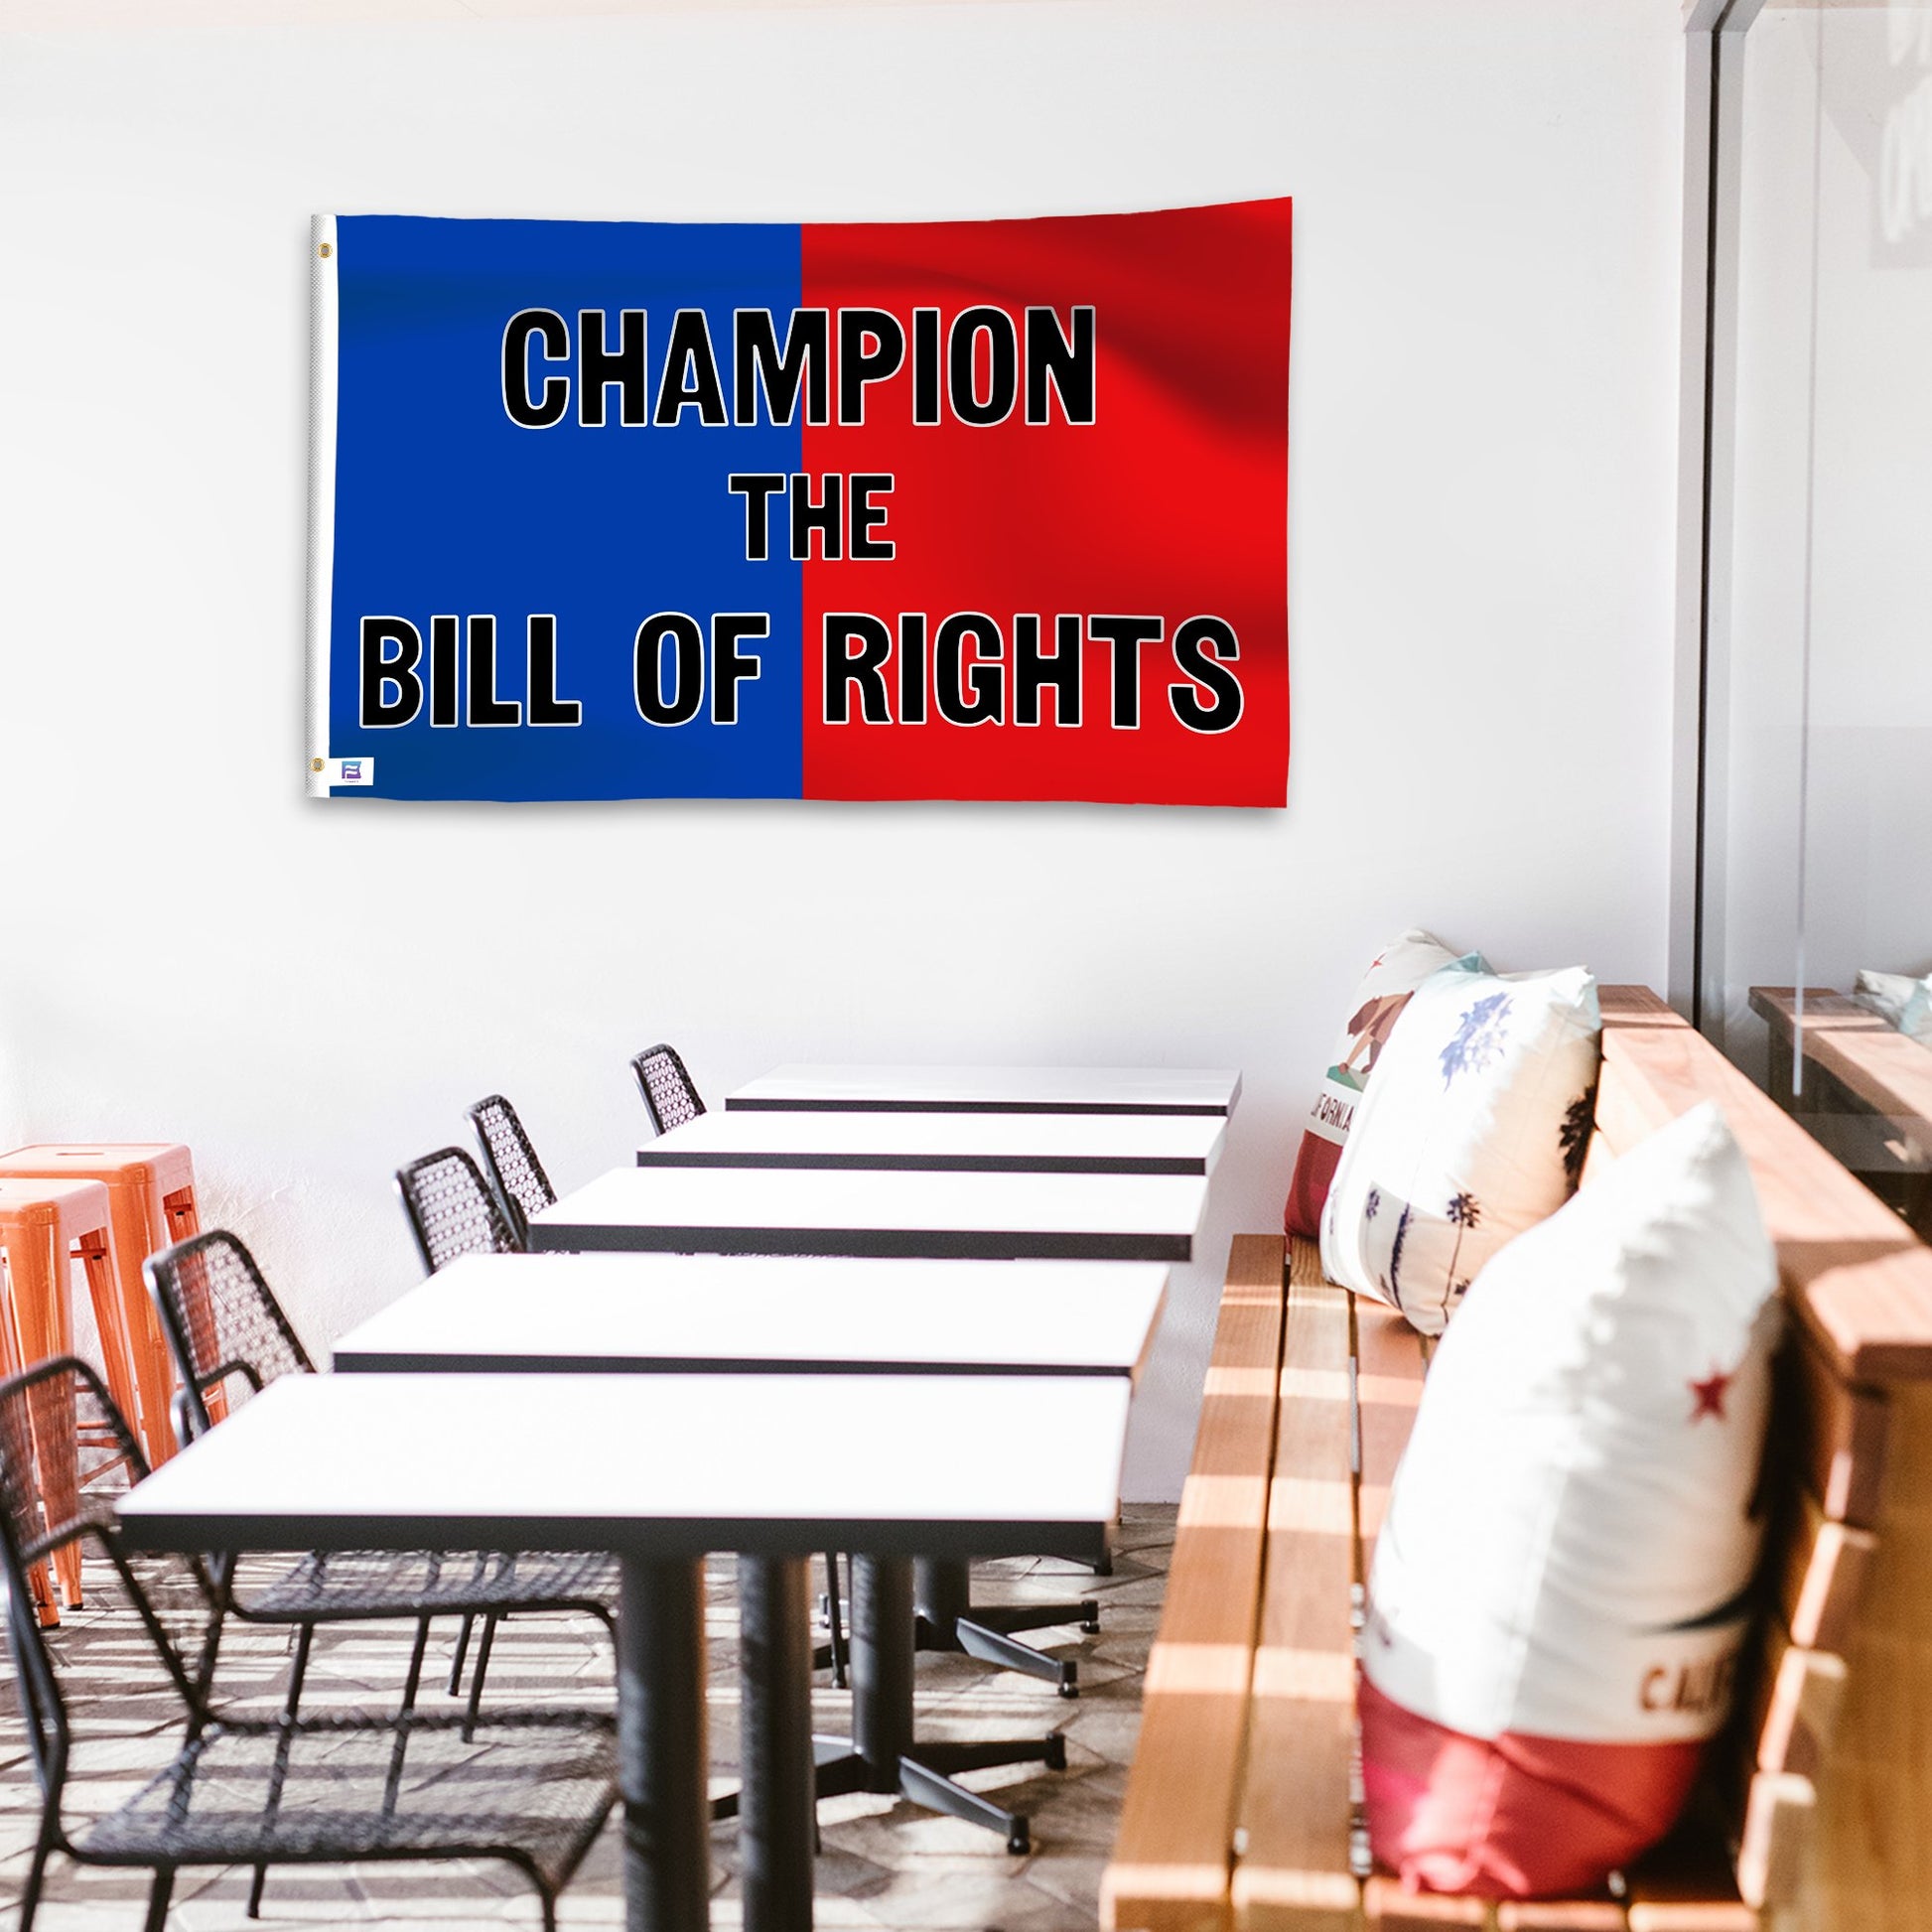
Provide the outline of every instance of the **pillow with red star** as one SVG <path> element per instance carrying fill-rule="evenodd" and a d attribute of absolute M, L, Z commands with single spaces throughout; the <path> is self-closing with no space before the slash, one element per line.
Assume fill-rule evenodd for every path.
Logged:
<path fill-rule="evenodd" d="M 1718 1108 L 1707 1102 L 1632 1150 L 1485 1266 L 1436 1353 L 1372 1562 L 1360 1694 L 1364 1774 L 1372 1851 L 1414 1887 L 1497 1896 L 1549 1896 L 1594 1886 L 1669 1831 L 1691 1788 L 1705 1742 L 1725 1724 L 1737 1656 L 1747 1633 L 1761 1527 L 1754 1514 L 1779 1315 L 1776 1263 L 1746 1163 Z"/>

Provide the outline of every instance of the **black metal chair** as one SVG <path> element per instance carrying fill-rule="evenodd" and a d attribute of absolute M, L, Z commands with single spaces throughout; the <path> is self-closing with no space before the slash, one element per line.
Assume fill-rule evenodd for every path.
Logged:
<path fill-rule="evenodd" d="M 630 1063 L 655 1133 L 660 1135 L 705 1113 L 706 1109 L 689 1074 L 676 1050 L 662 1041 L 635 1054 Z"/>
<path fill-rule="evenodd" d="M 298 1710 L 316 1630 L 321 1623 L 415 1617 L 417 1629 L 402 1698 L 405 1715 L 414 1709 L 432 1620 L 438 1614 L 464 1617 L 449 1684 L 451 1696 L 459 1687 L 474 1618 L 484 1618 L 463 1724 L 476 1725 L 497 1620 L 510 1613 L 584 1611 L 613 1624 L 618 1587 L 616 1560 L 604 1555 L 427 1551 L 339 1553 L 301 1556 L 260 1587 L 237 1590 L 229 1563 L 212 1567 L 221 1606 L 247 1622 L 293 1625 L 298 1633 L 285 1714 L 292 1722 Z M 212 1427 L 206 1397 L 218 1387 L 232 1403 L 288 1373 L 314 1373 L 314 1364 L 245 1245 L 231 1233 L 212 1229 L 150 1257 L 143 1267 L 182 1382 L 175 1400 L 177 1434 L 187 1443 Z M 259 1872 L 249 1915 L 259 1903 Z"/>
<path fill-rule="evenodd" d="M 472 1158 L 464 1149 L 451 1146 L 426 1155 L 398 1170 L 393 1180 L 427 1272 L 434 1273 L 453 1260 L 474 1253 L 517 1253 L 527 1245 L 514 1228 Z"/>
<path fill-rule="evenodd" d="M 489 1175 L 519 1239 L 527 1243 L 529 1218 L 555 1202 L 557 1196 L 512 1104 L 500 1094 L 493 1094 L 470 1107 L 467 1114 L 475 1127 Z"/>
<path fill-rule="evenodd" d="M 485 1181 L 471 1155 L 453 1145 L 420 1158 L 397 1171 L 393 1180 L 427 1272 L 434 1273 L 458 1258 L 477 1253 L 523 1253 L 526 1239 L 510 1222 L 507 1209 Z M 466 1613 L 453 1657 L 450 1684 L 452 1695 L 459 1684 L 474 1628 L 474 1616 Z M 486 1610 L 479 1653 L 479 1670 L 485 1665 L 494 1635 L 498 1612 Z M 610 1565 L 612 1598 L 615 1602 L 616 1567 Z"/>
<path fill-rule="evenodd" d="M 470 1730 L 458 1716 L 348 1714 L 261 1720 L 226 1717 L 207 1701 L 221 1626 L 221 1587 L 192 1559 L 129 1554 L 117 1538 L 111 1499 L 95 1484 L 76 1507 L 71 1479 L 49 1481 L 60 1457 L 74 1458 L 77 1425 L 96 1426 L 136 1481 L 148 1471 L 141 1450 L 93 1370 L 73 1358 L 55 1358 L 0 1383 L 0 1563 L 6 1585 L 10 1641 L 32 1764 L 42 1795 L 42 1820 L 21 1902 L 20 1932 L 31 1932 L 55 1851 L 85 1864 L 153 1869 L 146 1932 L 163 1932 L 177 1872 L 184 1867 L 454 1859 L 499 1859 L 523 1871 L 540 1895 L 544 1926 L 554 1932 L 556 1899 L 594 1841 L 615 1801 L 615 1722 L 607 1715 L 570 1710 L 495 1713 Z M 71 1663 L 72 1641 L 48 1642 L 33 1614 L 28 1579 L 32 1564 L 81 1538 L 92 1541 L 109 1563 L 160 1668 L 161 1688 L 179 1699 L 181 1734 L 165 1767 L 107 1815 L 69 1822 L 64 1806 L 70 1776 L 97 1759 L 103 1772 L 124 1778 L 127 1752 L 153 1746 L 153 1717 L 128 1713 L 130 1663 L 117 1639 L 113 1668 L 90 1695 Z"/>

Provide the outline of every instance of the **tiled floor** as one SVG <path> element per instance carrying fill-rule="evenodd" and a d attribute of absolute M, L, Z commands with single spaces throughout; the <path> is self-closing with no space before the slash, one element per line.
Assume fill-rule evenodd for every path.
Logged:
<path fill-rule="evenodd" d="M 1099 1579 L 1052 1560 L 979 1566 L 979 1594 L 991 1601 L 1092 1594 L 1103 1604 L 1100 1636 L 1049 1630 L 1032 1639 L 1079 1660 L 1083 1696 L 1061 1702 L 1048 1685 L 960 1658 L 922 1656 L 917 1677 L 920 1727 L 931 1736 L 968 1737 L 1062 1728 L 1068 1737 L 1068 1770 L 1035 1774 L 1025 1767 L 978 1774 L 967 1781 L 1034 1815 L 1035 1854 L 1014 1859 L 996 1837 L 891 1799 L 855 1796 L 823 1803 L 816 1924 L 835 1932 L 1070 1932 L 1095 1926 L 1098 1882 L 1112 1839 L 1139 1723 L 1141 1679 L 1159 1612 L 1174 1522 L 1172 1508 L 1130 1508 L 1117 1537 L 1115 1575 Z M 260 1922 L 245 1919 L 246 1872 L 185 1872 L 175 1893 L 172 1932 L 351 1925 L 538 1925 L 537 1905 L 524 1883 L 498 1864 L 289 1869 L 271 1876 Z M 57 1639 L 92 1689 L 114 1694 L 114 1733 L 128 1737 L 86 1781 L 69 1785 L 70 1815 L 112 1803 L 168 1757 L 166 1700 L 139 1693 L 153 1653 L 101 1590 L 85 1612 L 69 1612 Z M 609 1698 L 610 1646 L 590 1620 L 526 1619 L 503 1627 L 490 1665 L 487 1705 Z M 362 1626 L 324 1634 L 315 1648 L 304 1709 L 377 1707 L 401 1686 L 409 1636 L 404 1626 Z M 38 1821 L 38 1799 L 9 1667 L 0 1671 L 0 1924 L 12 1925 Z M 57 1857 L 37 1924 L 46 1932 L 136 1932 L 144 1920 L 145 1874 L 79 1868 Z M 728 1783 L 736 1751 L 737 1658 L 730 1562 L 715 1562 L 709 1574 L 714 1774 Z M 232 1696 L 279 1703 L 289 1646 L 272 1631 L 237 1624 L 224 1642 L 222 1680 Z M 616 1828 L 608 1826 L 561 1904 L 564 1927 L 614 1926 L 622 1922 Z M 715 1832 L 713 1924 L 726 1931 L 740 1922 L 732 1826 Z M 844 1731 L 849 1699 L 821 1689 L 814 1716 L 820 1729 Z M 447 1672 L 451 1625 L 438 1646 Z"/>

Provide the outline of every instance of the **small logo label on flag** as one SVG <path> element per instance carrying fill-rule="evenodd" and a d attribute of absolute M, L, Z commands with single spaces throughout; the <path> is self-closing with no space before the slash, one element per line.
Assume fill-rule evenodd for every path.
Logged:
<path fill-rule="evenodd" d="M 329 759 L 327 765 L 327 780 L 330 785 L 350 785 L 363 786 L 372 785 L 374 781 L 372 758 Z"/>

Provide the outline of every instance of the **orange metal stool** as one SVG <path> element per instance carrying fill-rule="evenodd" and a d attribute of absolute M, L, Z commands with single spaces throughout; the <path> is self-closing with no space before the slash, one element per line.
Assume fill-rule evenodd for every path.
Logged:
<path fill-rule="evenodd" d="M 34 1144 L 0 1156 L 0 1177 L 66 1177 L 97 1181 L 107 1188 L 124 1328 L 139 1392 L 138 1431 L 151 1462 L 157 1465 L 173 1454 L 176 1446 L 170 1404 L 174 1383 L 173 1365 L 159 1319 L 147 1294 L 140 1268 L 149 1254 L 200 1231 L 191 1152 L 185 1145 L 158 1143 Z"/>
<path fill-rule="evenodd" d="M 83 1263 L 97 1322 L 108 1389 L 118 1404 L 131 1401 L 136 1392 L 134 1360 L 124 1319 L 125 1308 L 114 1262 L 109 1189 L 93 1180 L 0 1176 L 0 1250 L 6 1265 L 4 1307 L 0 1309 L 0 1366 L 10 1373 L 49 1357 L 72 1353 L 71 1257 L 76 1248 Z M 63 1508 L 77 1507 L 80 1447 L 69 1395 L 68 1416 L 37 1415 L 35 1450 L 49 1502 Z M 53 1559 L 63 1594 L 70 1608 L 82 1601 L 78 1543 L 70 1543 Z M 52 1621 L 51 1604 L 43 1605 L 43 1621 Z"/>

